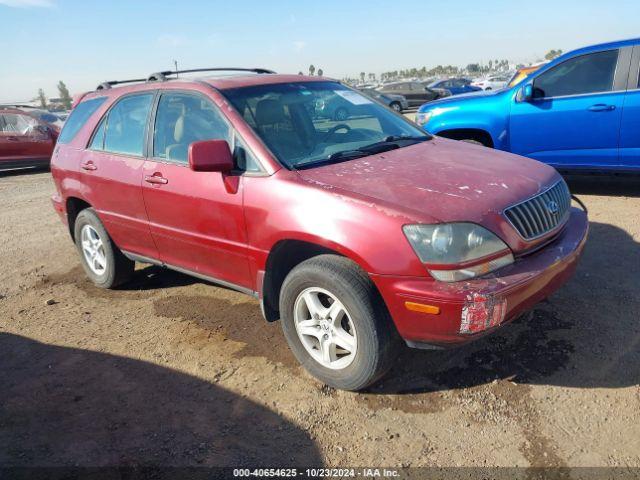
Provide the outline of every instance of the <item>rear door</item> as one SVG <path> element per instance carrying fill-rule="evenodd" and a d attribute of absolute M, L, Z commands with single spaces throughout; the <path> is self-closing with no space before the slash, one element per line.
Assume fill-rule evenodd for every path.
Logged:
<path fill-rule="evenodd" d="M 618 164 L 618 151 L 621 115 L 626 89 L 631 49 L 612 49 L 582 55 L 570 58 L 535 77 L 533 81 L 534 98 L 530 101 L 520 101 L 517 95 L 512 106 L 510 122 L 510 143 L 512 152 L 534 158 L 560 168 L 576 168 L 595 169 L 612 167 Z"/>
<path fill-rule="evenodd" d="M 142 193 L 143 169 L 146 151 L 146 136 L 151 109 L 156 92 L 147 92 L 124 95 L 114 103 L 98 124 L 93 134 L 88 148 L 83 154 L 81 164 L 81 181 L 87 187 L 86 198 L 94 207 L 108 232 L 120 249 L 146 257 L 157 258 L 157 250 L 152 238 Z"/>
<path fill-rule="evenodd" d="M 161 260 L 168 265 L 195 274 L 247 288 L 252 287 L 247 250 L 245 224 L 243 210 L 242 179 L 238 171 L 230 175 L 214 172 L 195 172 L 188 167 L 188 148 L 191 143 L 202 140 L 221 139 L 233 144 L 232 130 L 215 104 L 201 93 L 187 91 L 164 90 L 157 103 L 150 149 L 150 158 L 145 162 L 144 171 L 143 192 L 152 232 Z"/>
<path fill-rule="evenodd" d="M 628 89 L 623 108 L 620 136 L 620 168 L 624 170 L 629 170 L 640 171 L 640 44 L 634 47 L 629 76 Z"/>

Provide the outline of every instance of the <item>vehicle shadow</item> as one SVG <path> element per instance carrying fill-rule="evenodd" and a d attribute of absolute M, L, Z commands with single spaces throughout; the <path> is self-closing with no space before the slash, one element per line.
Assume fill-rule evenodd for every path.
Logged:
<path fill-rule="evenodd" d="M 398 361 L 383 383 L 373 387 L 369 394 L 400 394 L 430 392 L 466 388 L 489 383 L 497 379 L 508 379 L 517 383 L 540 384 L 584 388 L 622 388 L 640 384 L 640 282 L 640 246 L 627 232 L 608 224 L 592 222 L 584 254 L 573 278 L 549 299 L 536 306 L 532 314 L 521 317 L 495 333 L 463 347 L 449 350 L 427 351 L 405 349 Z"/>
<path fill-rule="evenodd" d="M 208 467 L 273 467 L 321 465 L 322 459 L 316 444 L 305 431 L 271 410 L 202 379 L 140 360 L 84 350 L 45 344 L 17 335 L 0 332 L 0 467 L 101 467 L 108 466 L 131 467 Z"/>
<path fill-rule="evenodd" d="M 0 179 L 4 177 L 10 177 L 28 175 L 39 174 L 49 172 L 49 166 L 39 166 L 37 167 L 29 167 L 25 168 L 4 170 L 0 170 Z"/>
<path fill-rule="evenodd" d="M 636 197 L 640 196 L 640 175 L 611 176 L 599 175 L 576 175 L 568 174 L 563 175 L 569 186 L 572 193 L 577 195 L 582 194 L 609 196 L 621 196 Z"/>

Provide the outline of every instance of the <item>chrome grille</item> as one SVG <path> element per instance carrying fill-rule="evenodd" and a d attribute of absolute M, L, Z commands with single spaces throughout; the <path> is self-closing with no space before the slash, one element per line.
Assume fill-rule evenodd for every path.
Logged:
<path fill-rule="evenodd" d="M 554 230 L 565 221 L 569 213 L 571 198 L 569 190 L 565 182 L 561 180 L 547 190 L 527 200 L 506 209 L 504 213 L 506 217 L 522 237 L 528 241 L 542 236 Z"/>

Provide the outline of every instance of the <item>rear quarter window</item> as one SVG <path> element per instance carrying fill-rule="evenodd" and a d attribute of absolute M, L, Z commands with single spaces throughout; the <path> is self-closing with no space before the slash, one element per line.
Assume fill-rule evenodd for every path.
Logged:
<path fill-rule="evenodd" d="M 76 106 L 66 121 L 57 141 L 58 143 L 63 144 L 70 143 L 94 112 L 106 101 L 106 97 L 100 97 L 84 101 Z"/>

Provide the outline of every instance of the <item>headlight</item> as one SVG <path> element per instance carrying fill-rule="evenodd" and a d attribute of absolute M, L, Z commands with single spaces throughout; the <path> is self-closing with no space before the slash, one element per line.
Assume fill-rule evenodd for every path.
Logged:
<path fill-rule="evenodd" d="M 425 112 L 417 112 L 416 114 L 415 121 L 419 126 L 423 126 L 427 124 L 432 116 L 433 115 L 432 111 L 429 111 Z"/>
<path fill-rule="evenodd" d="M 420 259 L 428 268 L 432 276 L 438 280 L 452 282 L 476 277 L 490 272 L 514 262 L 512 253 L 506 244 L 494 234 L 481 226 L 470 223 L 451 223 L 431 225 L 407 225 L 403 227 L 404 234 Z"/>

